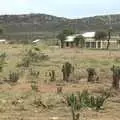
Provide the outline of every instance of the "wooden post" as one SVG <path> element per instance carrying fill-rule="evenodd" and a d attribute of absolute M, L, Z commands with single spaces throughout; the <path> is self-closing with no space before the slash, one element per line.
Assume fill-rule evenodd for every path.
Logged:
<path fill-rule="evenodd" d="M 98 41 L 96 41 L 96 48 L 98 48 Z"/>
<path fill-rule="evenodd" d="M 90 44 L 90 49 L 91 47 L 91 42 L 89 42 Z"/>
<path fill-rule="evenodd" d="M 103 46 L 103 41 L 101 39 L 101 45 L 100 47 L 102 50 Z"/>

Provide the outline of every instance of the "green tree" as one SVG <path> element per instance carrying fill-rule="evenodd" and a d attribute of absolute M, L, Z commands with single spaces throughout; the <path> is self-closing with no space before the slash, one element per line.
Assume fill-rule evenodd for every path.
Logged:
<path fill-rule="evenodd" d="M 104 31 L 97 31 L 95 34 L 95 40 L 105 40 L 107 37 L 107 33 Z"/>
<path fill-rule="evenodd" d="M 61 48 L 65 47 L 64 46 L 65 35 L 63 33 L 59 33 L 57 36 L 57 37 L 61 42 Z"/>
<path fill-rule="evenodd" d="M 107 42 L 108 40 L 107 45 L 107 51 L 109 49 L 111 36 L 112 29 L 111 27 L 108 31 L 108 37 Z"/>
<path fill-rule="evenodd" d="M 83 36 L 82 35 L 78 35 L 80 36 L 77 36 L 74 40 L 77 47 L 78 47 L 80 43 L 81 47 L 82 48 L 83 48 L 85 43 L 85 40 Z"/>
<path fill-rule="evenodd" d="M 120 40 L 117 40 L 118 48 L 120 48 Z"/>
<path fill-rule="evenodd" d="M 98 40 L 103 40 L 107 39 L 107 45 L 106 49 L 108 50 L 109 49 L 111 36 L 112 29 L 111 27 L 108 31 L 108 33 L 107 33 L 104 31 L 97 31 L 95 35 L 95 39 Z"/>
<path fill-rule="evenodd" d="M 64 29 L 62 32 L 57 35 L 57 37 L 61 42 L 61 48 L 65 47 L 64 46 L 64 40 L 66 39 L 66 35 L 67 36 L 74 34 L 74 31 L 70 29 Z"/>
<path fill-rule="evenodd" d="M 0 34 L 4 33 L 3 32 L 3 29 L 1 27 L 0 29 Z"/>

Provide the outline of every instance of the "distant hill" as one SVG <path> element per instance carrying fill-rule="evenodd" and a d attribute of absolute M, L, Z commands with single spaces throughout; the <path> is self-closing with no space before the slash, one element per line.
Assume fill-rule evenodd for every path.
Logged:
<path fill-rule="evenodd" d="M 4 15 L 0 16 L 0 25 L 2 25 L 2 26 L 6 31 L 7 32 L 31 32 L 29 31 L 36 32 L 44 32 L 49 31 L 47 32 L 57 31 L 63 28 L 64 28 L 64 27 L 68 20 L 66 18 L 62 18 L 49 15 L 43 14 L 26 14 L 24 15 Z"/>
<path fill-rule="evenodd" d="M 6 30 L 4 31 L 8 33 L 27 32 L 49 32 L 53 33 L 58 32 L 66 28 L 71 28 L 78 32 L 83 31 L 87 31 L 104 30 L 102 29 L 107 30 L 111 25 L 114 31 L 120 31 L 120 14 L 111 15 L 107 15 L 99 16 L 89 17 L 78 19 L 71 19 L 59 17 L 54 16 L 50 15 L 42 14 L 25 14 L 23 15 L 1 15 L 0 18 L 0 26 L 1 26 Z"/>
<path fill-rule="evenodd" d="M 0 24 L 5 27 L 6 31 L 11 32 L 17 32 L 32 31 L 36 32 L 37 31 L 58 31 L 67 27 L 71 27 L 76 29 L 79 30 L 89 30 L 104 29 L 106 28 L 107 30 L 110 25 L 111 24 L 114 30 L 120 30 L 120 14 L 112 15 L 108 15 L 100 16 L 90 17 L 79 19 L 70 19 L 59 17 L 43 14 L 26 14 L 24 15 L 4 15 L 0 16 Z"/>

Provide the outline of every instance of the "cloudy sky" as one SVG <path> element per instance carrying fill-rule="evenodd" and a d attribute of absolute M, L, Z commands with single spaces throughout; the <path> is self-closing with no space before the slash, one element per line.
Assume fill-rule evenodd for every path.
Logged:
<path fill-rule="evenodd" d="M 0 14 L 18 14 L 35 13 L 42 13 L 59 16 L 63 17 L 74 18 L 79 18 L 88 16 L 92 16 L 106 14 L 116 14 L 120 13 L 120 0 L 0 0 Z"/>

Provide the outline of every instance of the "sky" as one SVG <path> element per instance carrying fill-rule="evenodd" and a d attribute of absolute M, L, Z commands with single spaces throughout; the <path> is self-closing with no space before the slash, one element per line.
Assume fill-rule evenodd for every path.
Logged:
<path fill-rule="evenodd" d="M 51 15 L 59 16 L 60 17 L 75 18 L 79 18 L 93 16 L 99 15 L 112 14 L 119 14 L 120 12 L 120 0 L 0 0 L 0 15 L 9 14 L 21 14 L 38 13 L 43 13 Z"/>

